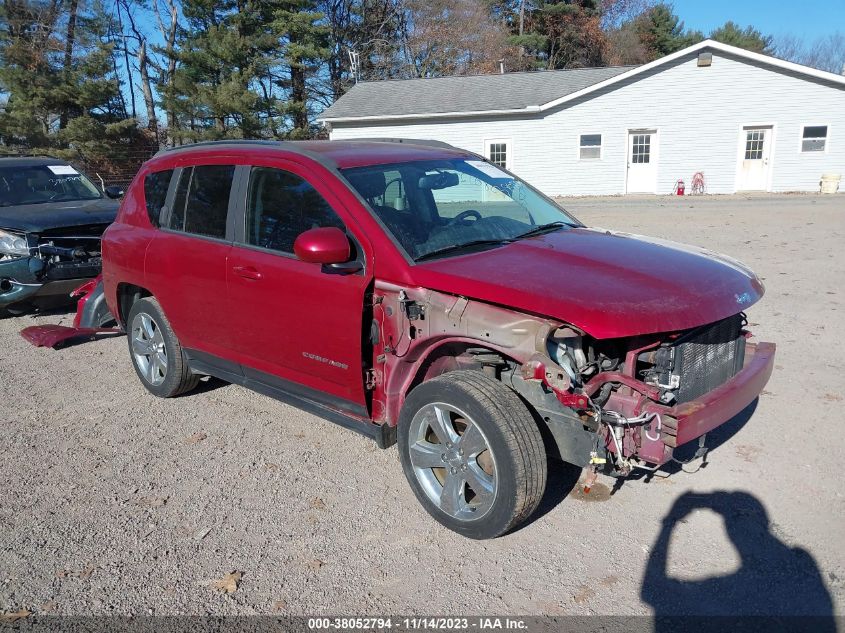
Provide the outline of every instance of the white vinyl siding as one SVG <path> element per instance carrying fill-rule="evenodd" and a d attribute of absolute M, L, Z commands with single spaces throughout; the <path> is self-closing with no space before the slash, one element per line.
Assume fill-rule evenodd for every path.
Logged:
<path fill-rule="evenodd" d="M 656 192 L 670 195 L 678 179 L 690 182 L 694 173 L 703 171 L 707 193 L 732 193 L 736 190 L 739 173 L 738 163 L 744 144 L 743 128 L 765 124 L 773 127 L 769 186 L 772 191 L 818 191 L 820 175 L 829 172 L 845 174 L 845 143 L 836 143 L 831 133 L 845 128 L 845 87 L 714 51 L 712 67 L 697 67 L 697 52 L 597 91 L 552 110 L 502 117 L 490 116 L 461 119 L 418 119 L 394 121 L 388 125 L 335 123 L 331 132 L 332 139 L 363 137 L 402 137 L 441 140 L 488 157 L 487 140 L 509 138 L 509 169 L 549 195 L 581 195 L 620 194 L 625 192 L 629 130 L 660 129 Z M 827 125 L 825 151 L 800 151 L 805 126 Z M 601 160 L 580 160 L 580 137 L 593 131 L 602 133 Z"/>

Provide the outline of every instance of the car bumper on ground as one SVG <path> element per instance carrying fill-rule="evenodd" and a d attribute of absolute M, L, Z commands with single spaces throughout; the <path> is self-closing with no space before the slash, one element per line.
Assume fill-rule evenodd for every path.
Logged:
<path fill-rule="evenodd" d="M 672 457 L 673 449 L 698 438 L 727 422 L 742 411 L 759 396 L 772 374 L 776 347 L 773 343 L 761 342 L 756 344 L 747 342 L 743 368 L 731 379 L 698 399 L 671 407 L 664 406 L 651 402 L 644 407 L 644 413 L 658 413 L 649 426 L 648 433 L 643 435 L 643 442 L 637 457 L 652 464 L 663 464 Z"/>

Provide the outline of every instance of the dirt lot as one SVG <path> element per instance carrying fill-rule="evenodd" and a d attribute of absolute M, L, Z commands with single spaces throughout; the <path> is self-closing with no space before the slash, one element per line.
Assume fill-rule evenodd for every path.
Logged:
<path fill-rule="evenodd" d="M 563 203 L 589 224 L 700 244 L 746 261 L 766 280 L 767 296 L 748 313 L 756 335 L 779 344 L 776 372 L 758 404 L 717 433 L 706 469 L 626 482 L 610 497 L 610 478 L 586 500 L 575 490 L 572 470 L 555 465 L 541 512 L 533 522 L 512 535 L 490 542 L 470 542 L 436 525 L 420 508 L 406 484 L 394 450 L 380 451 L 369 440 L 242 388 L 213 383 L 197 393 L 171 400 L 156 400 L 144 390 L 131 369 L 123 337 L 58 350 L 32 349 L 16 332 L 26 325 L 72 320 L 66 313 L 0 320 L 0 390 L 3 406 L 0 470 L 0 609 L 67 614 L 375 614 L 380 613 L 637 614 L 674 612 L 845 613 L 845 500 L 842 485 L 845 408 L 845 195 L 765 197 L 568 199 Z M 243 573 L 237 592 L 221 594 L 211 584 L 234 570 Z"/>

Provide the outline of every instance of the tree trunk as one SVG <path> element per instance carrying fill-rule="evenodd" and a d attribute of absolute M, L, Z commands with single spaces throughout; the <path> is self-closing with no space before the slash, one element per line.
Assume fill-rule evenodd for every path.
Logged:
<path fill-rule="evenodd" d="M 525 5 L 525 0 L 520 0 L 519 19 L 519 36 L 522 36 L 524 33 L 524 27 Z"/>
<path fill-rule="evenodd" d="M 123 44 L 124 63 L 127 76 L 127 83 L 129 90 L 131 106 L 132 118 L 136 120 L 137 114 L 135 101 L 134 80 L 134 76 L 130 61 L 127 41 L 127 37 L 124 30 L 121 7 L 122 2 L 117 4 L 118 26 L 120 30 L 120 34 Z"/>
<path fill-rule="evenodd" d="M 158 1 L 154 0 L 154 8 L 162 38 L 165 42 L 165 55 L 168 61 L 164 84 L 165 84 L 165 93 L 170 93 L 173 86 L 174 78 L 177 65 L 175 41 L 178 28 L 178 10 L 174 0 L 168 0 L 168 6 L 170 14 L 170 22 L 166 27 L 158 10 Z M 169 143 L 173 146 L 181 143 L 181 136 L 179 132 L 179 122 L 171 99 L 167 99 L 166 117 L 167 121 L 167 131 Z"/>
<path fill-rule="evenodd" d="M 68 23 L 66 35 L 64 62 L 64 71 L 67 77 L 71 70 L 73 58 L 73 52 L 75 40 L 75 33 L 78 8 L 78 0 L 71 0 L 69 11 Z M 67 105 L 61 111 L 59 125 L 60 129 L 66 128 L 69 117 L 69 106 Z"/>
<path fill-rule="evenodd" d="M 138 60 L 139 70 L 141 77 L 141 85 L 148 118 L 148 129 L 152 131 L 158 140 L 158 123 L 155 108 L 155 103 L 152 91 L 149 74 L 145 40 L 141 40 L 138 49 Z"/>
<path fill-rule="evenodd" d="M 138 42 L 138 47 L 137 54 L 139 71 L 141 78 L 141 86 L 148 119 L 147 128 L 154 133 L 158 142 L 158 125 L 157 116 L 155 110 L 155 102 L 151 86 L 151 80 L 149 74 L 149 59 L 147 55 L 146 37 L 140 33 L 128 6 L 124 4 L 131 29 Z"/>
<path fill-rule="evenodd" d="M 303 132 L 307 133 L 309 125 L 306 103 L 306 75 L 304 65 L 299 61 L 294 61 L 291 65 L 291 99 L 295 108 L 293 116 L 294 128 Z"/>

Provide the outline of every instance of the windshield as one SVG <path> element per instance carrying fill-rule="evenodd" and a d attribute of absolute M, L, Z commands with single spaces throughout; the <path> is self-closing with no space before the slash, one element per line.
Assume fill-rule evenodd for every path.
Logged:
<path fill-rule="evenodd" d="M 63 201 L 92 200 L 102 198 L 99 190 L 83 175 L 69 165 L 40 165 L 36 166 L 0 168 L 0 206 L 23 205 Z"/>
<path fill-rule="evenodd" d="M 473 249 L 488 248 L 537 233 L 581 225 L 577 220 L 527 184 L 495 166 L 482 160 L 440 159 L 342 170 L 343 175 L 365 200 L 409 256 L 416 261 L 436 257 L 462 254 Z"/>

